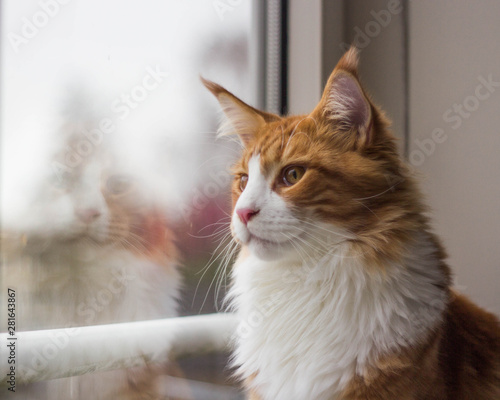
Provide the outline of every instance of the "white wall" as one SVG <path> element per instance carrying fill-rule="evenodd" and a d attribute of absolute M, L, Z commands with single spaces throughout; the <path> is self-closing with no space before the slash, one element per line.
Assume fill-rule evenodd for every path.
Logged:
<path fill-rule="evenodd" d="M 409 111 L 408 140 L 409 159 L 420 176 L 422 190 L 432 211 L 433 226 L 445 245 L 458 288 L 476 302 L 500 315 L 500 5 L 499 0 L 415 0 L 405 2 L 409 8 L 407 21 L 403 12 L 393 12 L 389 22 L 373 35 L 377 14 L 394 6 L 396 0 L 323 0 L 322 16 L 318 17 L 318 1 L 307 2 L 294 0 L 291 3 L 289 95 L 292 113 L 306 111 L 312 108 L 319 97 L 318 58 L 322 64 L 322 84 L 338 59 L 339 42 L 355 43 L 360 31 L 370 35 L 368 43 L 362 43 L 360 72 L 363 83 L 393 121 L 393 131 L 404 143 L 405 112 Z M 452 107 L 465 101 L 474 111 L 459 120 Z M 475 103 L 476 89 L 483 78 L 487 80 L 491 78 L 499 87 L 491 87 L 492 93 L 483 88 L 477 93 L 482 99 Z M 318 41 L 318 19 L 323 23 L 322 38 L 325 42 Z M 409 69 L 409 86 L 405 87 L 404 67 Z M 437 129 L 438 134 L 432 144 L 432 134 Z M 423 151 L 418 144 L 427 146 Z"/>
<path fill-rule="evenodd" d="M 344 48 L 349 44 L 355 44 L 360 51 L 360 64 L 359 68 L 360 76 L 362 82 L 377 104 L 381 106 L 391 120 L 393 133 L 400 139 L 400 148 L 403 153 L 405 133 L 405 81 L 404 33 L 403 8 L 401 4 L 393 0 L 346 0 L 344 4 Z"/>
<path fill-rule="evenodd" d="M 308 113 L 314 109 L 322 94 L 321 79 L 321 0 L 289 0 L 289 32 L 288 39 L 289 43 L 288 58 L 288 106 L 290 114 L 297 114 Z"/>
<path fill-rule="evenodd" d="M 500 315 L 500 22 L 500 2 L 493 0 L 472 1 L 468 0 L 421 0 L 410 2 L 410 159 L 424 175 L 423 189 L 433 210 L 435 229 L 442 238 L 450 256 L 449 263 L 453 268 L 459 288 L 481 305 Z M 492 93 L 483 88 L 476 94 L 481 77 L 487 80 L 491 77 L 497 84 Z M 446 138 L 444 142 L 432 145 L 430 139 L 434 129 L 442 129 Z M 452 108 L 465 102 L 471 111 L 468 117 L 458 117 Z M 425 140 L 428 154 L 420 161 L 423 152 L 417 144 Z"/>

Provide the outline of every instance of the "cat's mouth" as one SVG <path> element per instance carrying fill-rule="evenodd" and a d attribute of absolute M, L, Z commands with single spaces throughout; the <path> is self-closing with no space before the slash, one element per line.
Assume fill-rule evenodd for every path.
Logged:
<path fill-rule="evenodd" d="M 86 231 L 67 232 L 62 235 L 59 239 L 60 241 L 70 243 L 77 243 L 83 240 L 88 244 L 103 244 L 109 241 L 108 237 L 100 232 L 98 233 L 86 230 Z"/>
<path fill-rule="evenodd" d="M 85 224 L 75 224 L 70 228 L 65 231 L 61 236 L 61 240 L 68 242 L 78 242 L 83 240 L 89 244 L 103 244 L 109 240 L 109 232 L 106 226 L 102 224 Z"/>
<path fill-rule="evenodd" d="M 247 240 L 245 244 L 249 247 L 250 252 L 254 254 L 258 257 L 265 260 L 271 260 L 280 259 L 291 255 L 295 246 L 292 240 L 285 235 L 277 235 L 277 240 L 273 240 L 256 235 L 250 232 L 248 232 Z"/>
<path fill-rule="evenodd" d="M 289 247 L 287 246 L 291 244 L 291 242 L 290 238 L 289 238 L 284 235 L 273 240 L 259 236 L 249 231 L 248 234 L 248 244 L 253 243 L 261 246 L 268 247 L 272 247 L 272 246 L 284 248 Z M 275 240 L 277 239 L 283 239 L 281 240 Z"/>

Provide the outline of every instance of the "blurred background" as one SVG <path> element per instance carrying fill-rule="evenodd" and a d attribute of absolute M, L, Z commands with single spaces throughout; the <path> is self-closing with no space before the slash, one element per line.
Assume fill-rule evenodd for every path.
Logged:
<path fill-rule="evenodd" d="M 224 236 L 230 210 L 228 168 L 238 155 L 237 143 L 215 139 L 219 113 L 217 103 L 200 83 L 199 76 L 216 81 L 252 105 L 279 113 L 301 113 L 311 111 L 320 97 L 322 88 L 339 57 L 353 43 L 361 50 L 361 80 L 393 121 L 393 131 L 399 139 L 401 152 L 422 180 L 422 189 L 428 200 L 435 228 L 447 248 L 458 288 L 484 307 L 500 315 L 500 245 L 500 177 L 500 40 L 500 4 L 494 0 L 469 1 L 327 0 L 190 0 L 100 1 L 92 0 L 1 1 L 2 56 L 1 61 L 1 213 L 3 231 L 30 229 L 27 217 L 49 175 L 58 174 L 53 155 L 65 148 L 66 155 L 79 151 L 67 141 L 67 124 L 79 124 L 81 133 L 100 152 L 100 129 L 106 149 L 130 169 L 162 209 L 176 237 L 182 260 L 183 288 L 180 309 L 181 316 L 219 311 L 227 281 L 221 266 Z M 227 398 L 237 398 L 226 365 L 227 355 L 215 355 L 181 362 L 188 378 L 228 387 Z"/>

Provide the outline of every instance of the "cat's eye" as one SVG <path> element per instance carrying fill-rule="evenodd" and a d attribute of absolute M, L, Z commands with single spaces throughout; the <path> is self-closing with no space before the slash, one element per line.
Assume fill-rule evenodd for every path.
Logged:
<path fill-rule="evenodd" d="M 241 191 L 244 191 L 248 182 L 248 175 L 242 175 L 240 178 L 240 182 L 239 186 Z"/>
<path fill-rule="evenodd" d="M 108 178 L 108 179 L 106 183 L 106 188 L 110 193 L 115 194 L 121 194 L 125 192 L 129 189 L 131 185 L 131 181 L 129 177 L 125 175 L 115 175 Z"/>
<path fill-rule="evenodd" d="M 305 167 L 299 166 L 289 166 L 283 170 L 282 177 L 283 181 L 287 186 L 291 186 L 297 183 L 304 175 L 306 170 Z"/>

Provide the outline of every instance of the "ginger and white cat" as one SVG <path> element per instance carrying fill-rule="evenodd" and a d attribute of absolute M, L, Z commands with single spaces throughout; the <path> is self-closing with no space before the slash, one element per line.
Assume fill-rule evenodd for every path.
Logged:
<path fill-rule="evenodd" d="M 2 234 L 2 292 L 6 293 L 8 288 L 16 289 L 17 327 L 18 331 L 94 325 L 172 317 L 176 316 L 180 284 L 177 250 L 164 210 L 152 200 L 137 178 L 117 165 L 113 158 L 100 147 L 70 168 L 57 169 L 51 182 L 44 182 L 32 207 L 18 224 Z M 122 399 L 163 398 L 155 386 L 155 378 L 172 369 L 164 366 L 150 366 L 60 379 L 19 387 L 16 394 L 26 399 Z M 63 166 L 66 152 L 63 148 L 55 155 L 53 162 Z M 82 138 L 71 132 L 65 148 L 70 148 L 71 142 Z M 109 353 L 110 360 L 116 359 L 116 355 Z"/>
<path fill-rule="evenodd" d="M 233 286 L 228 298 L 242 320 L 236 336 L 234 363 L 251 399 L 274 400 L 380 399 L 389 400 L 500 400 L 500 324 L 498 319 L 452 290 L 450 274 L 440 242 L 431 231 L 420 194 L 404 163 L 400 160 L 394 139 L 388 129 L 389 121 L 367 95 L 358 80 L 356 51 L 353 47 L 342 57 L 329 79 L 320 102 L 309 115 L 283 117 L 256 110 L 213 82 L 203 81 L 220 103 L 227 119 L 221 130 L 221 135 L 238 134 L 243 145 L 242 157 L 234 166 L 232 234 L 242 248 L 233 270 Z"/>

